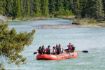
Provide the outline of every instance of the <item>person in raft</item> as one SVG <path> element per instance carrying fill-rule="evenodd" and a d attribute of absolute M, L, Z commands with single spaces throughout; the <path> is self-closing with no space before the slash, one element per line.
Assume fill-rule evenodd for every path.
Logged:
<path fill-rule="evenodd" d="M 74 52 L 75 48 L 73 44 L 70 43 L 66 46 L 69 48 L 64 50 L 67 52 Z"/>
<path fill-rule="evenodd" d="M 42 45 L 41 50 L 42 54 L 45 54 L 45 50 L 44 45 Z"/>
<path fill-rule="evenodd" d="M 37 51 L 38 51 L 39 54 L 42 54 L 41 47 L 42 46 L 40 46 Z"/>
<path fill-rule="evenodd" d="M 38 51 L 39 54 L 45 54 L 45 50 L 44 45 L 43 45 L 39 47 L 37 51 Z"/>
<path fill-rule="evenodd" d="M 53 54 L 55 55 L 57 51 L 55 46 L 53 46 L 52 53 Z"/>
<path fill-rule="evenodd" d="M 48 45 L 48 46 L 45 51 L 46 51 L 46 54 L 50 54 L 50 45 Z"/>
<path fill-rule="evenodd" d="M 52 53 L 53 54 L 55 55 L 56 53 L 57 55 L 63 53 L 63 48 L 61 48 L 61 44 L 58 45 L 57 43 L 56 46 L 53 46 Z"/>
<path fill-rule="evenodd" d="M 61 51 L 60 45 L 56 44 L 56 53 L 57 55 L 60 54 L 60 49 Z"/>

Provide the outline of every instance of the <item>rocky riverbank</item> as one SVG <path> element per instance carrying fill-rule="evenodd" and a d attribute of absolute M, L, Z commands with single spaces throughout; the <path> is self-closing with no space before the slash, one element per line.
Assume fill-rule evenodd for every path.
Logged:
<path fill-rule="evenodd" d="M 7 21 L 7 17 L 0 15 L 0 23 L 8 22 Z"/>

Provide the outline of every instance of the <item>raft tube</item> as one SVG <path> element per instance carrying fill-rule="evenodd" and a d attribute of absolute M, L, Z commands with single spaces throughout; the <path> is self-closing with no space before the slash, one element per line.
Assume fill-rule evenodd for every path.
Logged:
<path fill-rule="evenodd" d="M 63 53 L 58 55 L 48 54 L 38 54 L 36 57 L 37 60 L 61 60 L 73 58 L 77 58 L 78 57 L 78 53 L 77 52 L 73 52 L 71 53 Z"/>

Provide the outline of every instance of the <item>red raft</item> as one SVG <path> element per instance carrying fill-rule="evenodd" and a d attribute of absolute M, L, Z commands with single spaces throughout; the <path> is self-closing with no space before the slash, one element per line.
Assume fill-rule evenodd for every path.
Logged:
<path fill-rule="evenodd" d="M 61 60 L 73 58 L 77 58 L 78 54 L 77 52 L 74 52 L 70 53 L 64 53 L 57 55 L 49 54 L 51 55 L 45 54 L 38 54 L 36 57 L 37 60 Z"/>

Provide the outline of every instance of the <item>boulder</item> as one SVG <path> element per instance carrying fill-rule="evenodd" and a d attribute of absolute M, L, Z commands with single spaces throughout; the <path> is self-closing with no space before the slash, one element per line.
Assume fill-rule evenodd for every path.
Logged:
<path fill-rule="evenodd" d="M 0 23 L 3 23 L 7 21 L 7 17 L 0 15 Z"/>

